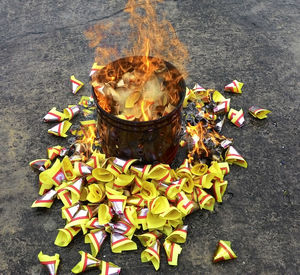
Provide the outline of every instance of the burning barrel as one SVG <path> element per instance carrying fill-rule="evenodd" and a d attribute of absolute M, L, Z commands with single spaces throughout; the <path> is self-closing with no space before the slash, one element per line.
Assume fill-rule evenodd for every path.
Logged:
<path fill-rule="evenodd" d="M 152 163 L 156 162 L 171 163 L 174 159 L 178 149 L 181 129 L 181 113 L 182 105 L 185 95 L 185 83 L 183 78 L 179 71 L 171 64 L 159 58 L 135 56 L 133 57 L 128 57 L 117 60 L 107 65 L 98 72 L 92 76 L 93 93 L 96 100 L 98 116 L 98 130 L 102 147 L 104 152 L 108 156 L 113 156 L 125 159 L 130 159 L 134 158 L 139 159 L 143 163 Z"/>

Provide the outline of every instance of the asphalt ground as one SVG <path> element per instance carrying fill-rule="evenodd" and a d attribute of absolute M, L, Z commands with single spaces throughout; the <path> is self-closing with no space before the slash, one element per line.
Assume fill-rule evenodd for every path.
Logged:
<path fill-rule="evenodd" d="M 166 1 L 160 6 L 174 26 L 178 36 L 188 47 L 190 57 L 186 82 L 190 87 L 196 82 L 207 88 L 214 88 L 220 90 L 234 79 L 244 82 L 243 93 L 232 97 L 232 107 L 247 109 L 253 104 L 272 110 L 267 120 L 258 121 L 246 114 L 246 125 L 240 129 L 229 123 L 225 125 L 223 134 L 234 139 L 236 148 L 248 162 L 248 169 L 232 166 L 227 179 L 229 184 L 222 204 L 217 205 L 214 212 L 199 211 L 187 217 L 186 222 L 189 226 L 188 238 L 185 244 L 177 267 L 168 266 L 163 252 L 160 270 L 156 273 L 151 264 L 140 262 L 141 245 L 137 251 L 113 255 L 107 242 L 98 256 L 122 266 L 122 274 L 299 274 L 299 250 L 300 246 L 299 223 L 299 139 L 300 3 L 294 0 L 270 1 L 205 0 L 201 1 L 186 0 L 182 1 Z M 31 204 L 38 196 L 38 176 L 27 164 L 32 160 L 46 157 L 46 148 L 58 144 L 65 145 L 66 141 L 47 134 L 48 125 L 40 120 L 53 106 L 62 109 L 67 105 L 77 103 L 82 95 L 90 95 L 89 72 L 95 56 L 82 32 L 95 23 L 120 20 L 122 32 L 128 16 L 123 13 L 125 1 L 43 1 L 2 0 L 0 21 L 1 37 L 0 63 L 1 95 L 0 157 L 1 161 L 0 190 L 0 274 L 47 274 L 45 268 L 39 264 L 37 257 L 40 250 L 49 255 L 59 253 L 62 259 L 58 274 L 71 274 L 71 269 L 80 259 L 79 250 L 89 251 L 89 246 L 83 243 L 83 236 L 78 236 L 66 249 L 53 245 L 58 229 L 64 226 L 60 211 L 61 203 L 57 202 L 48 210 L 30 209 Z M 217 243 L 221 239 L 231 241 L 238 258 L 231 261 L 213 264 L 212 259 Z M 72 74 L 87 84 L 77 95 L 70 94 L 69 79 Z M 85 274 L 99 274 L 95 269 Z M 125 43 L 121 40 L 112 42 Z"/>

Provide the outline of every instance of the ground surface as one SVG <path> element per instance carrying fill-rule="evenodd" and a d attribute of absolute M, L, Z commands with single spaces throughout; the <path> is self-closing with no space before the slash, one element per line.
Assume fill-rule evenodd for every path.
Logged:
<path fill-rule="evenodd" d="M 190 74 L 187 83 L 190 87 L 197 80 L 203 87 L 220 89 L 232 80 L 237 79 L 245 83 L 242 95 L 232 97 L 232 106 L 241 107 L 245 110 L 253 104 L 271 109 L 272 113 L 267 120 L 258 121 L 246 115 L 246 126 L 240 129 L 228 123 L 224 131 L 225 135 L 235 138 L 235 146 L 248 162 L 250 168 L 233 167 L 228 179 L 229 185 L 222 205 L 217 205 L 213 213 L 197 212 L 185 219 L 190 226 L 189 234 L 177 267 L 169 267 L 163 254 L 160 271 L 156 273 L 150 264 L 142 264 L 139 258 L 141 247 L 135 252 L 112 255 L 107 243 L 100 255 L 122 266 L 124 274 L 299 274 L 300 257 L 299 214 L 300 207 L 299 192 L 299 130 L 300 16 L 300 2 L 295 0 L 271 1 L 206 0 L 202 1 L 180 1 L 166 1 L 161 7 L 166 11 L 180 38 L 188 47 L 191 59 L 188 68 Z M 50 210 L 43 211 L 29 208 L 38 193 L 38 178 L 28 165 L 29 161 L 46 156 L 46 148 L 52 145 L 63 144 L 63 140 L 47 135 L 48 125 L 41 122 L 41 117 L 54 106 L 62 109 L 68 104 L 78 102 L 80 96 L 90 94 L 88 85 L 74 97 L 69 91 L 69 78 L 72 73 L 87 84 L 89 69 L 93 61 L 93 51 L 89 48 L 82 32 L 90 26 L 103 19 L 125 21 L 124 1 L 44 1 L 1 0 L 1 49 L 0 53 L 1 73 L 1 121 L 0 134 L 1 138 L 0 213 L 0 274 L 48 274 L 38 262 L 37 255 L 40 250 L 48 254 L 60 253 L 62 260 L 59 270 L 59 274 L 68 274 L 79 259 L 78 250 L 90 250 L 83 242 L 83 238 L 79 237 L 67 248 L 56 247 L 53 242 L 57 233 L 56 229 L 63 226 L 63 221 L 60 217 L 60 203 L 56 203 Z M 230 240 L 233 248 L 238 256 L 237 260 L 212 265 L 212 256 L 219 239 Z M 95 270 L 86 274 L 99 274 Z"/>

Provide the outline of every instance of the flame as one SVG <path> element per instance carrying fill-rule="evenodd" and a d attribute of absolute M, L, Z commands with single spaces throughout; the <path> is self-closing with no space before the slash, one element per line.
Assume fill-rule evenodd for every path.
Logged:
<path fill-rule="evenodd" d="M 106 65 L 117 59 L 127 56 L 143 56 L 143 63 L 139 64 L 142 71 L 146 71 L 145 80 L 157 69 L 157 64 L 149 59 L 150 55 L 170 62 L 176 66 L 185 78 L 187 74 L 185 67 L 188 61 L 188 51 L 185 45 L 179 40 L 171 23 L 163 16 L 159 16 L 156 12 L 156 6 L 164 1 L 162 0 L 128 0 L 124 10 L 130 16 L 128 22 L 130 29 L 129 36 L 127 31 L 119 31 L 127 27 L 125 22 L 121 22 L 116 18 L 111 22 L 103 21 L 91 27 L 84 33 L 89 42 L 90 47 L 95 48 L 95 59 L 98 64 Z M 112 41 L 127 41 L 119 45 L 108 45 Z M 109 67 L 107 71 L 107 77 L 117 76 L 115 71 L 111 76 Z M 122 68 L 124 73 L 129 68 Z M 106 37 L 110 37 L 108 42 Z"/>
<path fill-rule="evenodd" d="M 190 164 L 192 162 L 194 158 L 193 156 L 196 154 L 199 156 L 203 155 L 203 153 L 205 157 L 208 157 L 209 153 L 203 141 L 204 139 L 205 130 L 204 129 L 202 123 L 198 123 L 197 125 L 193 126 L 192 126 L 189 124 L 186 129 L 187 133 L 191 136 L 194 142 L 194 146 L 192 150 L 190 151 L 188 155 L 188 160 Z"/>

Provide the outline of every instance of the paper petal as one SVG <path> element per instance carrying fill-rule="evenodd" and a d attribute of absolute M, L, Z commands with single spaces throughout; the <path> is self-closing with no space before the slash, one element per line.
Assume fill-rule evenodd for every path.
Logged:
<path fill-rule="evenodd" d="M 75 94 L 80 90 L 80 88 L 84 86 L 84 83 L 76 79 L 74 75 L 73 74 L 70 78 L 71 83 L 72 87 L 72 93 Z"/>
<path fill-rule="evenodd" d="M 158 239 L 154 244 L 154 245 L 145 249 L 141 254 L 141 261 L 143 262 L 147 262 L 151 261 L 156 271 L 157 270 L 158 270 L 160 266 L 160 243 Z"/>
<path fill-rule="evenodd" d="M 127 237 L 121 234 L 117 233 L 112 233 L 111 236 L 111 249 L 113 253 L 121 253 L 122 251 L 135 250 L 137 249 L 137 247 L 136 243 L 131 240 Z"/>
<path fill-rule="evenodd" d="M 44 116 L 43 121 L 46 122 L 59 122 L 65 119 L 65 115 L 62 113 L 56 110 L 56 107 L 53 108 Z"/>
<path fill-rule="evenodd" d="M 256 118 L 261 119 L 267 118 L 267 114 L 271 113 L 271 111 L 266 109 L 261 108 L 256 106 L 251 106 L 248 111 L 249 111 L 249 112 L 252 116 Z"/>
<path fill-rule="evenodd" d="M 181 246 L 175 243 L 173 243 L 167 240 L 166 239 L 163 245 L 167 256 L 167 260 L 169 265 L 177 266 L 178 264 L 178 257 L 182 250 Z"/>
<path fill-rule="evenodd" d="M 247 168 L 247 163 L 243 157 L 241 156 L 233 146 L 230 146 L 227 150 L 225 154 L 225 161 L 229 163 L 230 164 L 235 164 L 241 166 L 245 168 Z"/>
<path fill-rule="evenodd" d="M 238 257 L 236 255 L 231 248 L 231 243 L 230 241 L 226 241 L 220 240 L 218 244 L 218 247 L 215 253 L 213 260 L 214 263 L 225 260 L 228 260 L 233 259 Z"/>
<path fill-rule="evenodd" d="M 48 269 L 50 275 L 56 275 L 57 273 L 58 266 L 60 262 L 59 255 L 60 254 L 55 254 L 54 256 L 50 256 L 42 253 L 42 251 L 40 251 L 39 255 L 38 253 L 38 258 L 41 264 L 46 266 Z"/>
<path fill-rule="evenodd" d="M 238 93 L 242 93 L 242 90 L 241 90 L 244 84 L 245 83 L 240 82 L 236 80 L 233 81 L 233 82 L 225 86 L 224 90 L 228 92 Z"/>
<path fill-rule="evenodd" d="M 63 137 L 67 137 L 66 133 L 71 126 L 73 124 L 68 121 L 64 121 L 60 123 L 48 130 L 48 133 L 58 136 Z"/>
<path fill-rule="evenodd" d="M 100 249 L 103 242 L 107 236 L 107 233 L 104 231 L 106 230 L 100 229 L 101 230 L 96 229 L 96 230 L 89 231 L 91 232 L 85 236 L 85 243 L 90 243 L 91 248 L 92 256 L 96 257 Z"/>
<path fill-rule="evenodd" d="M 73 267 L 72 272 L 76 274 L 81 273 L 88 269 L 95 267 L 97 267 L 100 269 L 101 262 L 102 261 L 97 259 L 90 254 L 83 251 L 79 251 L 81 258 L 80 262 L 77 263 L 75 267 Z"/>

